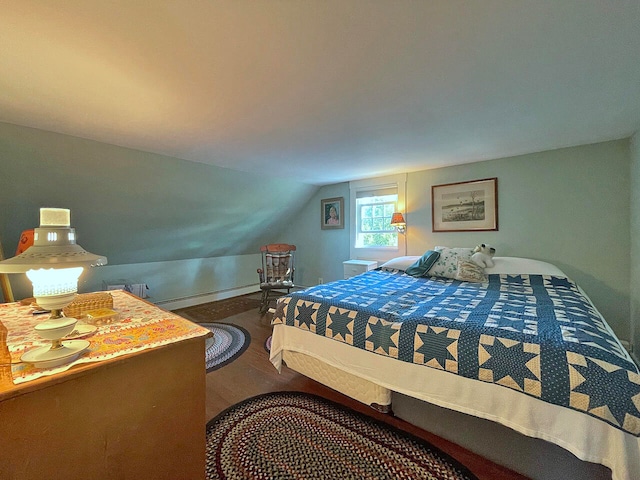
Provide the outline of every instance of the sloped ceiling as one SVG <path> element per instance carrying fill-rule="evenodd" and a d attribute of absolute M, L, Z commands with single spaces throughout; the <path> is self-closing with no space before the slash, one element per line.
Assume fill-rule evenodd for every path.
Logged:
<path fill-rule="evenodd" d="M 318 185 L 628 137 L 640 128 L 640 0 L 438 0 L 202 0 L 158 1 L 104 0 L 11 0 L 2 2 L 0 17 L 0 121 L 245 171 L 258 171 L 266 164 L 276 164 L 299 181 Z"/>

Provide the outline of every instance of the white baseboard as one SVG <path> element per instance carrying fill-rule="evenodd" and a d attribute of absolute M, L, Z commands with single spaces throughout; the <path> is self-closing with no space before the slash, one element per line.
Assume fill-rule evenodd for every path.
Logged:
<path fill-rule="evenodd" d="M 233 297 L 252 293 L 259 292 L 260 288 L 259 284 L 220 291 L 197 295 L 176 299 L 152 302 L 166 310 L 173 310 L 225 299 Z"/>

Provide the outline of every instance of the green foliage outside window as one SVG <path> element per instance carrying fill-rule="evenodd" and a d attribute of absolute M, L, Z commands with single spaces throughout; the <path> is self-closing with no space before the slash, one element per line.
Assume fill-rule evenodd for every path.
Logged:
<path fill-rule="evenodd" d="M 375 234 L 362 234 L 364 245 L 372 247 L 379 246 L 397 246 L 397 233 L 384 233 L 382 234 L 379 233 Z"/>
<path fill-rule="evenodd" d="M 380 197 L 370 197 L 366 199 L 366 204 L 363 200 L 358 206 L 359 231 L 357 237 L 357 244 L 362 247 L 376 247 L 397 246 L 397 233 L 394 227 L 390 225 L 392 215 L 395 210 L 397 195 L 388 195 Z"/>

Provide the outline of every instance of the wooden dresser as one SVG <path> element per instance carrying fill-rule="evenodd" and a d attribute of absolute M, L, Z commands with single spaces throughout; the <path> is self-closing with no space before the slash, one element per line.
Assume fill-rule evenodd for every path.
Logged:
<path fill-rule="evenodd" d="M 129 340 L 141 328 L 152 328 L 156 325 L 174 325 L 192 329 L 190 336 L 183 335 L 172 341 L 163 340 L 163 344 L 99 361 L 74 365 L 69 370 L 16 384 L 10 363 L 16 356 L 7 346 L 7 337 L 12 337 L 6 314 L 0 329 L 0 479 L 204 479 L 205 457 L 205 379 L 204 346 L 209 331 L 133 296 L 124 297 L 114 296 L 114 309 L 118 312 L 118 299 L 123 298 L 130 305 L 140 302 L 145 314 L 166 316 L 164 323 L 130 324 L 122 333 L 122 341 Z M 95 333 L 89 352 L 101 341 L 112 343 L 117 331 L 103 337 Z"/>

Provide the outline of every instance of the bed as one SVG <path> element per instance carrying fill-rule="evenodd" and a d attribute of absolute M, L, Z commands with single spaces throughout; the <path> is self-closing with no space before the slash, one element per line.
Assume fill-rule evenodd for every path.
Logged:
<path fill-rule="evenodd" d="M 585 293 L 557 267 L 541 261 L 498 256 L 482 281 L 458 280 L 451 259 L 468 260 L 472 249 L 441 249 L 451 265 L 445 276 L 414 277 L 405 273 L 406 267 L 421 257 L 402 257 L 356 277 L 296 291 L 280 299 L 274 315 L 270 360 L 279 371 L 283 364 L 377 409 L 394 413 L 439 435 L 443 434 L 433 424 L 446 416 L 444 430 L 455 441 L 532 478 L 548 480 L 555 478 L 611 478 L 621 480 L 640 479 L 640 374 L 636 365 Z M 501 438 L 506 451 L 488 456 L 484 450 L 490 433 Z M 426 418 L 429 425 L 419 425 Z"/>

